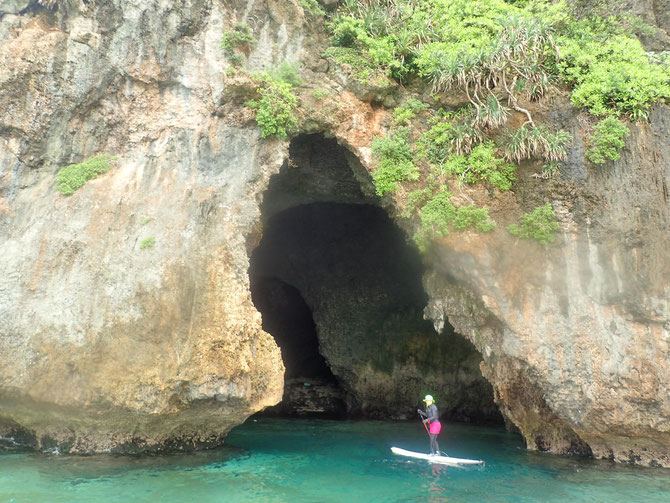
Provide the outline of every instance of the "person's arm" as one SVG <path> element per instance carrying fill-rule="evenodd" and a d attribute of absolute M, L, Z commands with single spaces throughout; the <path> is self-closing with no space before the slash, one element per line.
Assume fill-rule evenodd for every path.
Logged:
<path fill-rule="evenodd" d="M 437 407 L 433 404 L 428 408 L 426 416 L 424 421 L 429 422 L 435 421 L 439 420 Z"/>

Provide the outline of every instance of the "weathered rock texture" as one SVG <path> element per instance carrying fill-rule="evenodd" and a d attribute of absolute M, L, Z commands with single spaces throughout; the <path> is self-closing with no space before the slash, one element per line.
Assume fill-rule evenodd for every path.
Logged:
<path fill-rule="evenodd" d="M 37 446 L 57 445 L 72 452 L 158 448 L 220 441 L 227 431 L 251 413 L 280 400 L 284 381 L 281 355 L 250 299 L 248 261 L 270 217 L 307 201 L 279 199 L 262 219 L 260 205 L 270 179 L 288 158 L 288 142 L 261 139 L 249 110 L 241 106 L 252 84 L 248 77 L 231 74 L 219 46 L 222 32 L 241 20 L 249 23 L 257 40 L 244 65 L 252 71 L 287 61 L 303 60 L 303 132 L 327 131 L 349 150 L 352 169 L 364 198 L 369 197 L 370 144 L 388 116 L 381 104 L 396 103 L 402 92 L 384 84 L 361 86 L 320 58 L 318 23 L 306 21 L 298 2 L 270 0 L 72 1 L 53 13 L 16 0 L 0 11 L 0 434 L 19 434 Z M 454 234 L 431 249 L 423 285 L 429 298 L 426 313 L 441 333 L 448 322 L 482 353 L 481 368 L 507 421 L 519 428 L 530 448 L 587 453 L 619 460 L 670 465 L 670 317 L 669 256 L 670 114 L 665 107 L 653 111 L 649 124 L 634 125 L 622 158 L 612 165 L 597 169 L 584 163 L 584 120 L 558 95 L 539 119 L 574 132 L 575 140 L 561 175 L 549 180 L 533 179 L 531 165 L 520 168 L 514 192 L 504 195 L 483 190 L 470 196 L 489 207 L 499 226 L 492 235 Z M 362 360 L 348 366 L 343 344 L 322 335 L 337 330 L 344 313 L 329 309 L 317 291 L 303 294 L 312 307 L 324 355 L 350 391 L 361 390 L 359 409 L 368 410 L 382 395 L 399 390 L 364 387 L 365 379 L 383 369 L 396 386 L 408 382 L 388 368 L 412 366 L 414 340 L 391 339 L 406 350 L 408 361 L 387 361 L 383 345 L 365 373 Z M 517 215 L 549 200 L 561 218 L 560 242 L 546 248 L 513 239 L 503 230 Z M 116 167 L 67 198 L 53 190 L 58 168 L 102 152 L 117 155 Z M 335 183 L 316 202 L 338 202 L 350 192 Z M 347 309 L 356 300 L 343 290 L 329 293 Z M 667 27 L 661 0 L 651 3 L 659 25 Z M 314 88 L 331 91 L 328 99 L 317 103 L 309 98 Z M 155 247 L 140 249 L 142 239 L 155 236 Z M 349 343 L 366 345 L 361 332 Z M 384 203 L 394 216 L 394 201 Z"/>
<path fill-rule="evenodd" d="M 542 182 L 522 170 L 516 196 L 522 207 L 531 208 L 550 200 L 561 220 L 562 234 L 559 243 L 546 249 L 525 241 L 513 242 L 509 237 L 453 236 L 434 251 L 434 274 L 426 278 L 426 287 L 432 298 L 427 312 L 438 323 L 447 317 L 459 333 L 468 335 L 485 356 L 481 371 L 493 384 L 502 413 L 520 429 L 530 447 L 561 452 L 578 452 L 625 461 L 670 464 L 670 402 L 667 390 L 670 383 L 670 305 L 668 240 L 670 235 L 668 198 L 670 151 L 667 141 L 670 115 L 665 107 L 653 112 L 649 125 L 636 125 L 621 160 L 601 169 L 584 166 L 578 121 L 571 117 L 555 116 L 552 120 L 572 129 L 576 140 L 561 177 Z"/>
<path fill-rule="evenodd" d="M 261 331 L 261 318 L 249 299 L 245 235 L 258 219 L 257 196 L 283 160 L 283 148 L 260 140 L 256 127 L 232 126 L 229 117 L 214 114 L 225 93 L 219 44 L 223 27 L 235 21 L 237 13 L 217 2 L 124 2 L 70 3 L 67 12 L 1 16 L 0 22 L 0 108 L 2 115 L 0 146 L 0 255 L 0 414 L 6 430 L 27 429 L 38 446 L 55 442 L 71 452 L 86 452 L 113 449 L 157 449 L 167 445 L 220 441 L 230 428 L 257 410 L 280 400 L 284 381 L 281 356 L 271 336 Z M 117 167 L 68 198 L 54 191 L 54 177 L 59 167 L 102 152 L 118 155 Z M 295 53 L 294 42 L 275 38 L 300 11 L 280 8 L 272 19 L 264 11 L 257 29 L 279 41 L 278 52 Z M 268 40 L 258 47 L 258 64 L 271 53 Z M 140 249 L 142 239 L 155 236 L 155 247 Z"/>

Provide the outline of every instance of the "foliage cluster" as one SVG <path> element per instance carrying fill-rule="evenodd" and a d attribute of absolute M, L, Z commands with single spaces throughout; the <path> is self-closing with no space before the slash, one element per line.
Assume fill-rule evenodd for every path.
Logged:
<path fill-rule="evenodd" d="M 446 158 L 453 153 L 461 155 L 471 152 L 474 146 L 485 140 L 485 133 L 472 118 L 474 111 L 470 107 L 447 113 L 441 110 L 429 121 L 430 129 L 423 134 L 419 141 L 419 148 L 422 154 L 432 163 L 441 163 Z"/>
<path fill-rule="evenodd" d="M 229 61 L 234 64 L 241 64 L 242 60 L 242 56 L 237 51 L 242 48 L 254 44 L 256 41 L 252 34 L 251 29 L 247 23 L 237 23 L 232 29 L 225 32 L 224 33 L 221 40 L 220 47 Z"/>
<path fill-rule="evenodd" d="M 325 16 L 326 12 L 324 10 L 318 2 L 318 0 L 300 0 L 300 4 L 304 10 L 314 16 Z"/>
<path fill-rule="evenodd" d="M 320 89 L 313 89 L 312 93 L 315 99 L 320 101 L 327 97 L 330 94 L 328 90 Z"/>
<path fill-rule="evenodd" d="M 341 66 L 347 66 L 351 71 L 355 78 L 364 83 L 369 81 L 374 75 L 378 73 L 374 64 L 367 54 L 356 49 L 347 47 L 330 47 L 323 53 L 323 57 L 331 59 Z"/>
<path fill-rule="evenodd" d="M 670 68 L 649 57 L 633 34 L 634 29 L 645 31 L 635 19 L 619 16 L 578 18 L 575 10 L 570 11 L 564 3 L 547 0 L 523 1 L 483 0 L 345 0 L 330 23 L 331 43 L 338 51 L 346 50 L 362 72 L 382 71 L 400 81 L 413 74 L 431 82 L 435 91 L 446 91 L 459 86 L 476 108 L 476 119 L 484 125 L 503 124 L 510 108 L 525 113 L 529 123 L 533 122 L 530 113 L 518 104 L 521 96 L 531 100 L 540 98 L 555 81 L 551 74 L 556 74 L 571 87 L 573 103 L 595 114 L 623 113 L 635 120 L 645 117 L 651 103 L 670 99 Z"/>
<path fill-rule="evenodd" d="M 572 141 L 572 137 L 567 131 L 561 131 L 553 132 L 542 126 L 523 126 L 511 132 L 504 141 L 504 148 L 505 156 L 508 160 L 517 162 L 534 157 L 539 157 L 548 162 L 553 162 L 563 160 L 567 157 L 567 146 Z"/>
<path fill-rule="evenodd" d="M 470 228 L 474 228 L 486 233 L 495 227 L 495 222 L 488 216 L 488 208 L 480 208 L 473 206 L 466 206 L 456 207 L 451 200 L 451 194 L 442 188 L 421 208 L 421 223 L 419 231 L 414 235 L 413 240 L 421 251 L 425 251 L 432 238 L 446 237 L 452 227 L 457 230 L 464 230 Z"/>
<path fill-rule="evenodd" d="M 473 149 L 469 155 L 452 155 L 447 158 L 443 164 L 439 166 L 439 169 L 447 173 L 457 175 L 460 182 L 471 184 L 481 182 L 487 182 L 502 191 L 509 190 L 515 178 L 515 166 L 496 156 L 493 142 L 489 141 L 478 145 Z"/>
<path fill-rule="evenodd" d="M 144 249 L 153 247 L 155 244 L 155 238 L 153 237 L 149 237 L 142 240 L 140 245 L 140 249 Z"/>
<path fill-rule="evenodd" d="M 588 109 L 592 114 L 600 116 L 612 114 L 629 116 L 632 120 L 646 119 L 649 108 L 653 103 L 670 99 L 670 67 L 662 64 L 655 64 L 637 39 L 624 34 L 613 34 L 607 25 L 586 21 L 570 22 L 564 36 L 560 38 L 559 54 L 555 66 L 557 71 L 564 81 L 573 87 L 572 100 L 576 106 Z"/>
<path fill-rule="evenodd" d="M 543 64 L 553 46 L 552 27 L 548 17 L 500 0 L 370 0 L 365 2 L 350 0 L 343 3 L 330 24 L 332 46 L 355 49 L 360 54 L 366 54 L 371 64 L 400 81 L 410 75 L 417 75 L 431 82 L 436 91 L 444 91 L 456 86 L 462 87 L 479 112 L 493 111 L 498 117 L 480 116 L 484 122 L 498 123 L 508 114 L 502 98 L 511 107 L 520 111 L 515 94 L 520 91 L 532 98 L 542 96 L 548 84 L 548 75 Z M 537 8 L 546 11 L 552 10 L 548 3 L 540 1 Z"/>
<path fill-rule="evenodd" d="M 555 241 L 555 232 L 560 228 L 554 210 L 549 202 L 544 205 L 538 207 L 530 213 L 526 213 L 522 216 L 519 224 L 511 224 L 506 229 L 513 235 L 526 239 L 536 239 L 540 244 L 544 245 Z"/>
<path fill-rule="evenodd" d="M 609 116 L 599 122 L 594 128 L 594 133 L 591 138 L 591 147 L 586 154 L 588 159 L 595 164 L 603 164 L 608 160 L 617 160 L 620 156 L 618 149 L 622 148 L 625 144 L 624 137 L 631 133 L 625 124 L 615 117 Z"/>
<path fill-rule="evenodd" d="M 400 128 L 385 136 L 376 138 L 372 145 L 373 153 L 379 161 L 378 167 L 372 174 L 373 181 L 378 195 L 382 196 L 397 189 L 398 183 L 410 179 L 416 179 L 419 173 L 413 161 L 414 155 L 408 137 L 409 132 L 407 128 Z"/>
<path fill-rule="evenodd" d="M 392 131 L 387 137 L 377 139 L 372 147 L 380 165 L 372 176 L 380 196 L 401 188 L 406 195 L 405 217 L 416 213 L 422 224 L 416 240 L 424 245 L 431 236 L 442 236 L 450 228 L 459 229 L 462 221 L 471 222 L 470 227 L 483 228 L 489 220 L 484 208 L 455 207 L 445 185 L 453 176 L 463 183 L 488 183 L 502 190 L 509 189 L 514 179 L 514 167 L 509 163 L 540 158 L 548 177 L 567 156 L 567 148 L 573 137 L 566 131 L 555 131 L 535 122 L 527 104 L 542 97 L 550 87 L 561 83 L 569 88 L 573 104 L 599 116 L 645 119 L 651 104 L 670 98 L 670 57 L 647 54 L 632 33 L 646 28 L 633 19 L 587 15 L 565 3 L 548 0 L 343 0 L 330 20 L 331 46 L 325 54 L 350 68 L 362 81 L 380 72 L 401 82 L 421 79 L 431 85 L 434 93 L 459 91 L 470 105 L 451 111 L 438 110 L 429 121 L 424 121 L 426 105 L 417 100 L 405 102 L 394 111 Z M 508 228 L 515 235 L 549 243 L 558 227 L 553 209 L 547 204 L 524 216 L 521 222 Z M 615 157 L 622 143 L 625 126 L 611 118 L 597 126 L 588 156 L 594 162 Z M 525 122 L 513 131 L 504 129 L 513 110 L 525 115 Z"/>
<path fill-rule="evenodd" d="M 279 138 L 287 137 L 291 129 L 295 128 L 299 122 L 294 112 L 299 104 L 293 89 L 302 83 L 294 65 L 283 64 L 275 70 L 254 76 L 260 85 L 256 90 L 258 98 L 247 101 L 245 104 L 256 111 L 255 119 L 261 130 L 262 137 L 275 136 Z"/>
<path fill-rule="evenodd" d="M 426 104 L 415 98 L 410 98 L 401 105 L 394 109 L 393 118 L 394 123 L 400 125 L 409 125 L 414 118 L 421 112 L 429 108 L 429 105 Z"/>
<path fill-rule="evenodd" d="M 116 157 L 105 154 L 92 157 L 80 163 L 69 165 L 59 170 L 56 180 L 57 182 L 56 189 L 64 195 L 70 195 L 83 186 L 87 181 L 97 177 L 97 176 L 110 170 Z"/>

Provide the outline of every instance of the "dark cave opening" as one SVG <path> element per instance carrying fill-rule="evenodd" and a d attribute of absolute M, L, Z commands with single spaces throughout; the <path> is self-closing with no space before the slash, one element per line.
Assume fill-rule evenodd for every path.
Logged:
<path fill-rule="evenodd" d="M 319 352 L 316 330 L 310 309 L 302 297 L 298 289 L 276 278 L 268 277 L 256 278 L 251 287 L 251 293 L 254 304 L 263 315 L 263 329 L 272 335 L 280 348 L 285 368 L 285 378 L 290 379 L 303 377 L 320 379 L 334 383 L 335 379 L 323 356 Z"/>
<path fill-rule="evenodd" d="M 379 205 L 355 159 L 334 140 L 320 135 L 304 135 L 292 140 L 289 160 L 271 180 L 261 207 L 263 230 L 262 238 L 251 254 L 249 273 L 253 301 L 262 316 L 264 329 L 274 337 L 281 350 L 286 369 L 284 398 L 280 404 L 264 413 L 289 416 L 314 415 L 383 418 L 412 418 L 424 394 L 438 395 L 443 404 L 442 415 L 451 419 L 482 422 L 500 422 L 500 415 L 492 399 L 492 390 L 479 371 L 480 355 L 468 340 L 455 333 L 449 323 L 439 335 L 422 314 L 428 298 L 421 284 L 425 266 L 416 248 L 409 243 L 405 234 Z"/>

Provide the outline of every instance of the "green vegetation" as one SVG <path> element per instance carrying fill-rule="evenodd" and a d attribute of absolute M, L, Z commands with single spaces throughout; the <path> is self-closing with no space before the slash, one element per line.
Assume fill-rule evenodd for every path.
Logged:
<path fill-rule="evenodd" d="M 272 80 L 283 82 L 291 86 L 291 88 L 299 87 L 303 82 L 298 73 L 298 63 L 291 63 L 283 62 L 277 67 L 273 69 L 269 72 L 269 75 Z"/>
<path fill-rule="evenodd" d="M 579 21 L 571 20 L 565 23 L 565 34 L 560 39 L 559 56 L 555 64 L 555 68 L 564 81 L 573 88 L 572 99 L 575 106 L 586 108 L 594 115 L 622 114 L 629 117 L 633 120 L 646 119 L 649 108 L 653 103 L 667 100 L 670 96 L 670 67 L 662 64 L 656 64 L 651 60 L 639 41 L 624 33 L 616 33 L 617 29 L 613 22 Z"/>
<path fill-rule="evenodd" d="M 487 182 L 502 191 L 509 190 L 515 178 L 515 166 L 496 156 L 493 142 L 486 142 L 474 147 L 469 155 L 451 155 L 440 167 L 444 172 L 458 176 L 459 182 L 471 184 L 481 182 Z"/>
<path fill-rule="evenodd" d="M 600 121 L 594 128 L 594 133 L 591 138 L 591 148 L 587 151 L 586 155 L 589 160 L 595 164 L 603 164 L 608 160 L 617 160 L 620 156 L 618 149 L 625 146 L 624 137 L 630 134 L 629 128 L 617 118 L 610 116 Z"/>
<path fill-rule="evenodd" d="M 324 52 L 323 57 L 335 61 L 338 65 L 349 68 L 356 79 L 362 82 L 367 82 L 375 75 L 379 73 L 374 63 L 367 55 L 353 48 L 343 47 L 330 47 Z"/>
<path fill-rule="evenodd" d="M 529 159 L 533 157 L 538 157 L 543 159 L 548 162 L 553 162 L 566 159 L 567 153 L 566 147 L 572 141 L 572 137 L 568 132 L 562 131 L 552 132 L 542 126 L 522 126 L 508 135 L 504 142 L 504 147 L 505 157 L 509 160 L 519 162 L 524 159 Z"/>
<path fill-rule="evenodd" d="M 433 196 L 434 189 L 432 185 L 424 188 L 414 190 L 408 194 L 404 209 L 401 215 L 405 218 L 410 218 L 414 212 L 424 206 Z"/>
<path fill-rule="evenodd" d="M 116 157 L 105 154 L 92 157 L 78 164 L 71 164 L 59 170 L 56 180 L 58 183 L 55 188 L 64 195 L 70 195 L 83 186 L 87 181 L 97 177 L 97 176 L 110 170 Z"/>
<path fill-rule="evenodd" d="M 445 237 L 449 234 L 452 227 L 457 230 L 464 230 L 472 227 L 483 232 L 488 232 L 494 228 L 495 224 L 488 215 L 488 208 L 479 208 L 472 206 L 465 206 L 457 208 L 451 201 L 451 194 L 443 188 L 422 207 L 420 219 L 420 230 L 414 235 L 413 240 L 421 251 L 425 251 L 431 239 Z"/>
<path fill-rule="evenodd" d="M 234 64 L 241 64 L 243 59 L 238 51 L 255 43 L 255 39 L 252 34 L 251 29 L 247 23 L 238 23 L 230 30 L 224 32 L 220 45 L 220 47 L 229 61 Z"/>
<path fill-rule="evenodd" d="M 309 13 L 315 16 L 325 16 L 326 13 L 320 5 L 317 0 L 300 0 L 300 5 L 303 7 L 304 11 Z"/>
<path fill-rule="evenodd" d="M 430 106 L 417 99 L 411 98 L 399 106 L 394 109 L 393 119 L 395 124 L 408 126 L 414 118 L 422 111 L 428 109 Z"/>
<path fill-rule="evenodd" d="M 398 183 L 410 179 L 415 179 L 419 176 L 413 161 L 413 153 L 408 138 L 408 128 L 400 128 L 386 136 L 375 139 L 372 145 L 373 153 L 379 160 L 379 164 L 376 170 L 372 174 L 373 182 L 376 188 L 377 195 L 382 196 L 397 189 Z"/>
<path fill-rule="evenodd" d="M 293 91 L 301 82 L 294 65 L 283 64 L 276 69 L 256 76 L 259 86 L 256 91 L 258 98 L 247 101 L 245 104 L 256 111 L 256 121 L 260 127 L 262 137 L 275 136 L 279 138 L 287 137 L 291 129 L 295 128 L 298 122 L 295 112 L 298 102 Z"/>
<path fill-rule="evenodd" d="M 445 112 L 441 109 L 429 122 L 431 128 L 423 134 L 419 140 L 419 150 L 431 163 L 440 163 L 453 153 L 461 155 L 472 151 L 473 147 L 485 139 L 484 131 L 472 119 L 474 112 L 473 107 L 468 107 L 452 112 Z"/>
<path fill-rule="evenodd" d="M 565 3 L 546 0 L 524 1 L 482 0 L 348 0 L 341 5 L 329 25 L 333 50 L 328 53 L 338 62 L 352 66 L 356 74 L 367 76 L 379 71 L 401 81 L 413 75 L 428 81 L 437 92 L 461 89 L 476 109 L 476 120 L 484 127 L 504 124 L 510 108 L 525 114 L 529 123 L 534 124 L 530 112 L 520 106 L 519 99 L 536 100 L 543 96 L 551 85 L 559 82 L 551 74 L 555 74 L 571 87 L 574 105 L 586 108 L 594 114 L 623 113 L 635 120 L 645 118 L 650 104 L 670 98 L 670 68 L 649 57 L 633 34 L 633 30 L 646 31 L 637 19 L 623 16 L 598 17 L 592 13 L 583 18 L 577 8 L 569 10 Z"/>
<path fill-rule="evenodd" d="M 521 218 L 520 223 L 510 225 L 506 228 L 511 234 L 520 238 L 537 240 L 540 244 L 544 245 L 555 242 L 555 232 L 560 228 L 554 211 L 550 203 L 546 203 L 545 205 L 537 207 L 533 212 L 524 214 Z"/>
<path fill-rule="evenodd" d="M 650 105 L 670 98 L 670 58 L 648 55 L 632 33 L 647 30 L 637 19 L 609 15 L 616 9 L 605 1 L 594 10 L 594 2 L 556 2 L 544 0 L 344 0 L 328 23 L 332 43 L 325 56 L 348 68 L 362 83 L 382 74 L 401 83 L 421 80 L 431 86 L 435 101 L 445 103 L 445 94 L 462 96 L 470 105 L 435 111 L 417 99 L 408 100 L 394 110 L 390 133 L 373 141 L 373 152 L 379 163 L 372 176 L 379 196 L 398 191 L 404 217 L 420 219 L 421 229 L 415 239 L 424 246 L 429 238 L 443 236 L 450 229 L 473 228 L 483 230 L 491 223 L 485 208 L 454 206 L 446 187 L 455 179 L 460 184 L 484 183 L 509 191 L 515 178 L 515 164 L 527 160 L 541 161 L 543 176 L 550 177 L 565 159 L 572 137 L 568 132 L 552 130 L 533 119 L 531 102 L 541 99 L 552 86 L 568 86 L 573 104 L 599 116 L 625 117 L 634 120 L 646 118 Z M 596 126 L 588 156 L 596 164 L 615 157 L 628 129 L 613 117 Z M 517 236 L 550 243 L 558 226 L 551 206 L 542 206 L 509 228 Z M 513 114 L 525 120 L 513 129 L 507 127 Z"/>
<path fill-rule="evenodd" d="M 155 238 L 153 237 L 149 237 L 144 239 L 143 239 L 140 245 L 140 249 L 144 249 L 153 247 L 155 244 Z"/>
<path fill-rule="evenodd" d="M 315 99 L 320 101 L 327 97 L 329 95 L 329 91 L 320 89 L 313 89 L 312 93 Z"/>
<path fill-rule="evenodd" d="M 530 96 L 540 96 L 545 90 L 548 77 L 543 64 L 553 45 L 552 27 L 547 14 L 552 8 L 545 2 L 535 2 L 536 10 L 521 8 L 499 0 L 377 0 L 362 2 L 350 0 L 340 6 L 330 25 L 332 46 L 354 50 L 376 68 L 401 81 L 411 75 L 417 75 L 431 83 L 436 91 L 445 91 L 460 85 L 474 105 L 494 108 L 504 114 L 501 98 L 506 98 L 510 107 L 518 109 L 515 93 L 518 88 Z"/>

